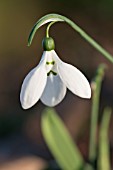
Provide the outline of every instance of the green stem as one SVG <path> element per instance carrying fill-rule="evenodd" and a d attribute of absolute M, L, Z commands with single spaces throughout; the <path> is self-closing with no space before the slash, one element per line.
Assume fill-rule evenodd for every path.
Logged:
<path fill-rule="evenodd" d="M 57 21 L 55 21 L 51 22 L 47 27 L 46 32 L 46 36 L 48 39 L 49 35 L 49 31 L 50 27 Z"/>
<path fill-rule="evenodd" d="M 91 118 L 90 136 L 89 152 L 89 159 L 91 163 L 95 163 L 94 162 L 96 158 L 97 151 L 96 146 L 96 141 L 97 125 L 98 121 L 99 107 L 100 94 L 101 90 L 101 86 L 104 74 L 105 65 L 103 64 L 101 64 L 98 69 L 97 72 L 95 79 L 92 83 L 93 96 L 92 97 L 92 103 Z"/>
<path fill-rule="evenodd" d="M 69 19 L 65 17 L 63 17 L 66 22 L 75 30 L 88 42 L 90 43 L 88 44 L 91 44 L 96 50 L 97 48 L 97 52 L 98 51 L 106 57 L 109 61 L 113 63 L 113 56 L 110 54 L 100 45 L 91 37 L 82 29 L 72 21 Z"/>
<path fill-rule="evenodd" d="M 29 36 L 28 41 L 28 46 L 30 46 L 32 42 L 32 40 L 35 34 L 36 30 L 40 28 L 43 25 L 48 22 L 53 22 L 51 21 L 59 22 L 57 21 L 61 22 L 63 21 L 67 23 L 76 31 L 90 44 L 102 54 L 111 62 L 113 63 L 113 56 L 108 52 L 100 45 L 91 37 L 82 29 L 76 24 L 68 18 L 64 16 L 56 14 L 49 14 L 47 15 L 46 15 L 38 20 L 38 21 L 34 26 Z"/>

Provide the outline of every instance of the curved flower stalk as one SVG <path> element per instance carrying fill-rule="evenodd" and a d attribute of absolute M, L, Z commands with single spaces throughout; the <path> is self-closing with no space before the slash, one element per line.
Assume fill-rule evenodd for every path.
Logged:
<path fill-rule="evenodd" d="M 24 109 L 27 109 L 31 107 L 38 102 L 39 98 L 45 105 L 52 107 L 55 106 L 61 102 L 64 98 L 65 97 L 67 88 L 74 94 L 80 97 L 85 98 L 90 98 L 91 96 L 91 89 L 88 81 L 84 75 L 75 67 L 62 61 L 58 56 L 55 51 L 55 47 L 54 40 L 50 37 L 49 36 L 49 30 L 50 26 L 56 22 L 60 21 L 64 21 L 63 19 L 56 16 L 52 18 L 50 16 L 46 18 L 44 17 L 43 17 L 36 23 L 31 32 L 28 41 L 28 45 L 30 45 L 35 34 L 36 30 L 46 23 L 50 22 L 50 23 L 47 28 L 46 33 L 46 38 L 44 38 L 43 43 L 43 47 L 44 51 L 40 62 L 35 68 L 31 70 L 25 78 L 23 82 L 21 90 L 20 97 L 21 104 Z"/>
<path fill-rule="evenodd" d="M 40 27 L 49 22 L 65 22 L 70 26 L 82 36 L 80 37 L 82 37 L 90 44 L 98 51 L 106 58 L 112 63 L 113 63 L 113 56 L 98 43 L 90 36 L 81 28 L 71 20 L 68 18 L 64 16 L 58 14 L 52 13 L 53 14 L 48 14 L 39 19 L 37 23 L 34 26 L 29 36 L 28 41 L 28 46 L 30 46 L 32 42 L 34 36 L 36 32 Z"/>

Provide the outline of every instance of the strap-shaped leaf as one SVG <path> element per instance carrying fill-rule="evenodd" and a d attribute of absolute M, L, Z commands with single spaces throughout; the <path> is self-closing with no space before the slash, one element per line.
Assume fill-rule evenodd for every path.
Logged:
<path fill-rule="evenodd" d="M 45 140 L 49 148 L 57 162 L 61 168 L 61 169 L 66 170 L 78 170 L 83 166 L 83 162 L 84 162 L 82 157 L 77 147 L 73 141 L 66 128 L 63 122 L 59 117 L 55 111 L 54 109 L 47 109 L 43 112 L 41 122 L 42 132 Z"/>
<path fill-rule="evenodd" d="M 98 170 L 109 170 L 111 169 L 110 164 L 110 151 L 109 142 L 108 133 L 109 125 L 111 114 L 111 108 L 105 108 L 104 111 L 102 120 L 100 128 L 99 141 L 99 150 L 98 165 Z"/>
<path fill-rule="evenodd" d="M 92 164 L 95 164 L 95 162 L 97 155 L 97 144 L 96 140 L 97 128 L 98 123 L 99 111 L 100 98 L 102 83 L 104 76 L 106 67 L 108 67 L 104 64 L 100 64 L 98 67 L 97 72 L 96 70 L 96 75 L 93 80 L 91 84 L 93 93 L 92 98 L 92 102 L 91 115 L 91 119 L 90 134 L 89 150 L 89 159 Z"/>

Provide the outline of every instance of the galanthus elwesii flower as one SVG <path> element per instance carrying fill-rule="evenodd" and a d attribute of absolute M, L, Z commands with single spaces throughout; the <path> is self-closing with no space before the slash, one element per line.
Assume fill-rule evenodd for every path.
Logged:
<path fill-rule="evenodd" d="M 75 67 L 62 61 L 58 56 L 54 50 L 54 43 L 53 39 L 49 37 L 50 38 L 45 38 L 43 42 L 44 51 L 40 62 L 35 68 L 31 70 L 25 78 L 23 82 L 21 90 L 20 97 L 21 104 L 24 109 L 27 109 L 31 107 L 35 104 L 36 104 L 39 99 L 46 105 L 51 107 L 55 106 L 60 103 L 63 99 L 65 97 L 67 88 L 73 93 L 78 96 L 84 98 L 90 98 L 91 96 L 91 89 L 88 81 L 84 75 Z"/>

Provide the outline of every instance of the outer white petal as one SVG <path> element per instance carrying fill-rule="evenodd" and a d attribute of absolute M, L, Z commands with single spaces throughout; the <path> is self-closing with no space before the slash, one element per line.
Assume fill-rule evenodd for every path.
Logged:
<path fill-rule="evenodd" d="M 84 98 L 90 98 L 91 96 L 91 89 L 88 81 L 84 75 L 75 67 L 62 61 L 61 60 L 57 55 L 54 50 L 53 52 L 54 58 L 57 60 L 58 70 L 59 75 L 64 83 L 68 89 L 78 96 Z"/>
<path fill-rule="evenodd" d="M 27 76 L 25 78 L 22 85 L 21 89 L 20 98 L 21 104 L 24 109 L 27 109 L 33 106 L 39 99 L 42 94 L 44 89 L 46 85 L 47 79 L 47 75 L 44 63 L 44 61 L 41 61 L 39 65 L 29 72 Z M 45 53 L 44 54 L 45 56 Z"/>
<path fill-rule="evenodd" d="M 91 90 L 88 80 L 86 78 L 78 69 L 71 65 L 63 62 L 58 65 L 59 74 L 62 80 L 68 89 L 78 96 L 84 98 L 90 98 L 91 96 Z"/>
<path fill-rule="evenodd" d="M 43 93 L 41 97 L 41 101 L 46 105 L 52 107 L 58 104 L 62 101 L 65 96 L 66 92 L 66 87 L 63 83 L 59 76 L 60 75 L 53 76 L 55 75 L 51 74 L 47 77 L 47 83 Z"/>

